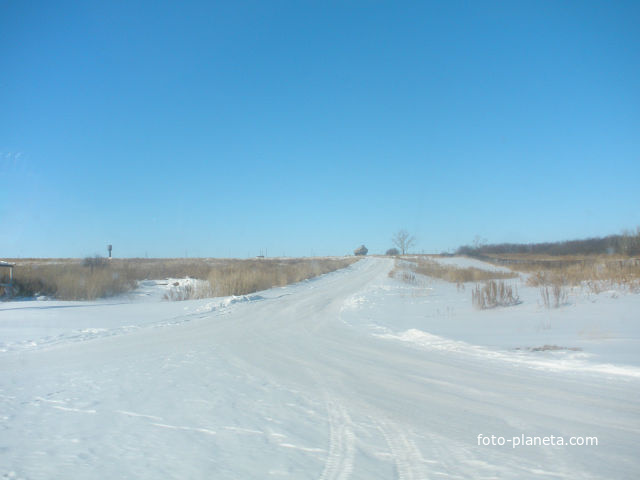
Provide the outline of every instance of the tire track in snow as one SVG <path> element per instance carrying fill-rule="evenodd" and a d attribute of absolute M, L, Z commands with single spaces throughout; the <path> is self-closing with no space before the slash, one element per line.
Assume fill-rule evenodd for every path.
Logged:
<path fill-rule="evenodd" d="M 424 480 L 428 478 L 426 470 L 424 466 L 425 461 L 419 449 L 411 439 L 397 426 L 390 422 L 374 418 L 373 420 L 381 431 L 390 450 L 394 461 L 395 462 L 399 480 Z"/>
<path fill-rule="evenodd" d="M 330 428 L 329 437 L 329 453 L 325 463 L 325 466 L 319 480 L 345 480 L 350 477 L 353 469 L 355 454 L 355 436 L 353 432 L 351 419 L 348 413 L 344 407 L 330 398 L 327 398 L 326 403 Z"/>

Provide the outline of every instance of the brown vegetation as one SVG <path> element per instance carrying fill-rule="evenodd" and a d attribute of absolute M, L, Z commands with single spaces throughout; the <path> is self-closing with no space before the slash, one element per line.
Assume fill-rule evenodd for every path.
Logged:
<path fill-rule="evenodd" d="M 467 282 L 476 282 L 497 279 L 505 279 L 518 277 L 518 274 L 514 272 L 494 271 L 483 270 L 471 267 L 467 268 L 460 268 L 450 265 L 445 265 L 424 257 L 416 257 L 412 270 L 417 273 L 436 278 L 442 279 L 449 282 L 460 284 Z"/>
<path fill-rule="evenodd" d="M 594 293 L 598 293 L 608 288 L 620 288 L 632 291 L 640 291 L 640 259 L 614 259 L 600 256 L 596 257 L 586 257 L 576 262 L 562 265 L 554 264 L 535 263 L 531 262 L 514 265 L 511 268 L 530 273 L 527 284 L 531 286 L 566 286 L 573 287 L 577 286 L 586 287 Z"/>
<path fill-rule="evenodd" d="M 394 268 L 389 272 L 388 277 L 395 278 L 406 283 L 415 284 L 416 282 L 416 278 L 415 274 L 411 271 L 405 268 L 400 268 L 398 265 L 397 260 Z"/>
<path fill-rule="evenodd" d="M 213 290 L 214 296 L 240 295 L 262 290 L 276 286 L 284 286 L 324 274 L 347 266 L 358 260 L 351 258 L 324 258 L 320 259 L 255 260 L 240 260 L 232 261 L 225 265 L 211 269 L 207 278 Z"/>
<path fill-rule="evenodd" d="M 14 270 L 14 281 L 13 292 L 14 296 L 29 296 L 44 295 L 64 299 L 93 299 L 105 296 L 110 296 L 125 292 L 131 289 L 136 284 L 121 270 L 112 268 L 108 265 L 98 267 L 83 264 L 80 260 L 50 262 L 46 261 L 39 263 L 32 261 L 25 263 L 17 261 Z"/>
<path fill-rule="evenodd" d="M 43 295 L 65 300 L 89 300 L 119 294 L 132 290 L 140 280 L 188 277 L 208 281 L 210 288 L 205 288 L 201 282 L 197 288 L 188 288 L 174 299 L 200 298 L 211 296 L 239 295 L 296 282 L 345 267 L 355 262 L 354 258 L 264 259 L 241 260 L 225 259 L 120 259 L 106 260 L 93 258 L 84 259 L 17 259 L 14 271 L 14 294 L 20 296 L 30 296 Z"/>
<path fill-rule="evenodd" d="M 552 257 L 545 255 L 523 254 L 509 254 L 498 256 L 491 256 L 484 259 L 499 265 L 507 265 L 513 270 L 528 273 L 527 285 L 540 288 L 541 297 L 545 306 L 549 308 L 556 308 L 566 303 L 568 294 L 567 289 L 574 287 L 584 288 L 596 294 L 608 289 L 621 289 L 633 292 L 640 292 L 640 259 L 636 258 L 610 255 L 571 255 Z"/>
<path fill-rule="evenodd" d="M 554 308 L 558 308 L 562 305 L 566 304 L 568 296 L 566 289 L 563 285 L 559 284 L 554 284 L 550 287 L 546 285 L 540 288 L 540 293 L 543 300 L 544 306 L 549 309 L 553 307 Z M 551 294 L 549 293 L 551 288 Z"/>
<path fill-rule="evenodd" d="M 515 294 L 512 286 L 506 284 L 502 281 L 496 282 L 494 279 L 485 283 L 483 286 L 477 285 L 472 292 L 472 302 L 474 306 L 479 309 L 485 309 L 494 308 L 500 306 L 509 306 L 521 303 L 516 289 Z"/>

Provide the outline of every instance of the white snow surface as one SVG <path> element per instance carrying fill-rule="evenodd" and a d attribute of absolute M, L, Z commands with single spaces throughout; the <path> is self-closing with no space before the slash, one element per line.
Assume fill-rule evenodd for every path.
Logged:
<path fill-rule="evenodd" d="M 162 301 L 162 290 L 168 282 L 148 282 L 132 295 L 95 302 L 27 301 L 0 303 L 0 474 L 5 478 L 46 479 L 162 478 L 251 479 L 280 478 L 307 479 L 556 478 L 639 478 L 640 470 L 637 442 L 640 437 L 640 296 L 611 291 L 595 295 L 572 290 L 568 304 L 548 311 L 540 304 L 539 293 L 515 278 L 523 304 L 485 311 L 472 310 L 470 289 L 419 276 L 415 285 L 388 278 L 393 260 L 369 257 L 345 269 L 308 281 L 247 296 L 177 302 Z M 479 436 L 598 437 L 598 446 L 478 446 Z M 534 351 L 548 344 L 567 349 Z"/>

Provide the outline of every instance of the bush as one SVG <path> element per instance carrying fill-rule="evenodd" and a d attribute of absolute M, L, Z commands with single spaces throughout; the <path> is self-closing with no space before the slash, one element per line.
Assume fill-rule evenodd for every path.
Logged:
<path fill-rule="evenodd" d="M 400 251 L 396 248 L 391 248 L 386 251 L 385 255 L 390 256 L 396 256 L 400 255 Z"/>
<path fill-rule="evenodd" d="M 409 284 L 416 284 L 417 280 L 415 274 L 411 271 L 404 268 L 399 267 L 396 262 L 396 266 L 388 273 L 389 278 L 394 278 Z"/>
<path fill-rule="evenodd" d="M 547 309 L 554 308 L 558 308 L 562 305 L 566 304 L 568 296 L 567 292 L 564 286 L 556 284 L 551 286 L 553 302 L 552 302 L 549 290 L 549 286 L 545 286 L 541 287 L 540 291 L 542 299 L 544 304 Z"/>
<path fill-rule="evenodd" d="M 472 292 L 472 302 L 475 307 L 479 309 L 485 309 L 494 308 L 500 306 L 509 306 L 521 303 L 516 289 L 515 295 L 512 287 L 510 285 L 506 285 L 503 281 L 498 282 L 491 280 L 481 287 L 478 284 Z"/>

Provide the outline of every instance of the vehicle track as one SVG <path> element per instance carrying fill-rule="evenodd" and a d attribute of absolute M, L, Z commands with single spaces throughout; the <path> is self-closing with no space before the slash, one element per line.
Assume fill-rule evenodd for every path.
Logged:
<path fill-rule="evenodd" d="M 404 432 L 402 428 L 390 421 L 379 418 L 371 418 L 381 431 L 390 450 L 395 464 L 399 480 L 423 480 L 429 478 L 425 466 L 425 462 L 419 449 L 410 437 Z"/>
<path fill-rule="evenodd" d="M 349 479 L 353 470 L 355 454 L 355 435 L 353 431 L 353 423 L 347 411 L 342 404 L 338 403 L 334 399 L 327 397 L 326 404 L 330 429 L 329 434 L 329 452 L 320 480 L 344 480 Z"/>

